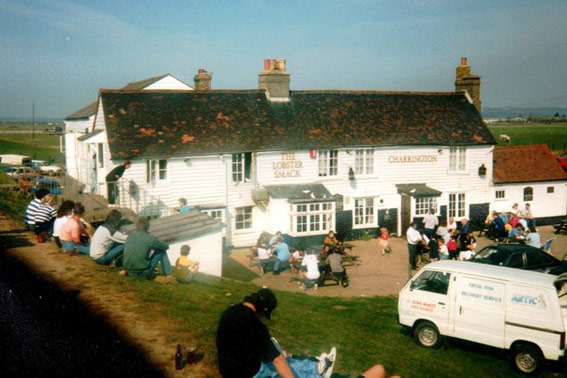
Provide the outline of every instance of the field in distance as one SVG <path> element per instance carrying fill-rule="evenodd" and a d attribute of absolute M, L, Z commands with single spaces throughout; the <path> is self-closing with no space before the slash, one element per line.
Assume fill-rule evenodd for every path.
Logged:
<path fill-rule="evenodd" d="M 492 124 L 488 126 L 490 130 L 499 144 L 500 145 L 509 145 L 505 142 L 500 140 L 500 135 L 504 134 L 509 136 L 511 140 L 510 145 L 514 146 L 518 145 L 547 144 L 551 150 L 558 154 L 567 151 L 567 123 L 559 124 L 529 123 L 508 123 L 506 124 Z"/>
<path fill-rule="evenodd" d="M 36 133 L 33 135 L 30 133 L 0 133 L 0 150 L 2 154 L 16 154 L 29 156 L 33 159 L 52 161 L 56 163 L 64 163 L 64 153 L 60 152 L 60 135 L 50 135 L 46 133 Z"/>

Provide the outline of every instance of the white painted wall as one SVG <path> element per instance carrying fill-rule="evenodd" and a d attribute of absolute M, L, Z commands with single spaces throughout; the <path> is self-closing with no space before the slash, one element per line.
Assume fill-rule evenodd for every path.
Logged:
<path fill-rule="evenodd" d="M 193 90 L 193 88 L 170 75 L 168 75 L 156 82 L 144 88 L 144 90 L 165 90 L 163 89 L 170 90 Z"/>
<path fill-rule="evenodd" d="M 167 251 L 168 257 L 173 267 L 177 259 L 180 255 L 181 246 L 186 244 L 191 247 L 189 258 L 194 261 L 198 261 L 200 264 L 199 272 L 205 273 L 220 277 L 222 273 L 222 234 L 220 230 L 219 231 L 202 236 L 194 239 L 172 243 Z"/>
<path fill-rule="evenodd" d="M 551 181 L 549 182 L 540 182 L 516 184 L 501 184 L 495 185 L 492 189 L 492 193 L 491 210 L 502 211 L 510 211 L 514 203 L 518 203 L 522 209 L 526 202 L 523 195 L 524 188 L 529 186 L 533 188 L 533 200 L 529 202 L 534 217 L 544 217 L 563 216 L 567 214 L 566 189 L 566 181 Z M 504 199 L 495 199 L 495 192 L 498 190 L 505 190 L 506 196 Z M 547 193 L 547 187 L 553 187 L 554 193 Z"/>

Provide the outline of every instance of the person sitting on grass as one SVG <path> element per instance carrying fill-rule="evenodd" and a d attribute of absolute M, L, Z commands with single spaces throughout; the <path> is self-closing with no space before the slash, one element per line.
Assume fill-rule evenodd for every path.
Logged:
<path fill-rule="evenodd" d="M 348 286 L 348 279 L 345 268 L 343 267 L 342 262 L 343 256 L 334 249 L 331 249 L 326 261 L 329 265 L 335 279 L 342 284 L 343 288 Z"/>
<path fill-rule="evenodd" d="M 82 221 L 82 218 L 85 212 L 84 206 L 80 203 L 75 203 L 71 218 L 62 226 L 60 237 L 63 251 L 72 254 L 76 253 L 80 254 L 89 255 L 90 247 L 88 243 L 88 232 L 86 227 Z"/>
<path fill-rule="evenodd" d="M 71 218 L 74 206 L 74 202 L 69 200 L 65 200 L 60 206 L 57 211 L 56 218 L 54 222 L 53 229 L 53 236 L 58 247 L 62 247 L 60 237 L 61 230 L 64 224 Z"/>
<path fill-rule="evenodd" d="M 110 265 L 113 261 L 115 264 L 117 260 L 121 259 L 124 248 L 124 243 L 127 237 L 128 236 L 118 230 L 118 226 L 122 218 L 122 213 L 116 209 L 112 209 L 107 216 L 105 223 L 98 227 L 94 234 L 91 242 L 90 255 L 93 260 L 98 264 L 103 265 Z"/>
<path fill-rule="evenodd" d="M 172 268 L 167 253 L 169 245 L 161 241 L 154 235 L 148 232 L 150 225 L 148 218 L 139 218 L 136 223 L 136 231 L 128 236 L 124 244 L 123 263 L 123 269 L 119 274 L 140 278 L 155 279 L 159 282 L 169 282 L 171 279 Z M 154 271 L 160 262 L 165 278 L 155 278 Z"/>
<path fill-rule="evenodd" d="M 57 212 L 53 205 L 55 204 L 56 198 L 54 194 L 48 194 L 42 198 L 40 207 L 36 211 L 34 219 L 35 223 L 34 230 L 38 238 L 38 242 L 41 243 L 48 241 L 53 232 L 53 226 L 55 218 Z"/>
<path fill-rule="evenodd" d="M 178 282 L 187 283 L 192 281 L 194 277 L 198 272 L 199 268 L 199 262 L 193 261 L 187 257 L 190 253 L 190 246 L 186 245 L 182 245 L 180 251 L 180 257 L 176 260 L 175 267 L 175 275 Z"/>
<path fill-rule="evenodd" d="M 35 197 L 28 205 L 26 209 L 24 221 L 27 230 L 32 231 L 34 230 L 35 223 L 34 219 L 37 211 L 40 207 L 42 198 L 49 194 L 49 190 L 45 189 L 40 189 L 35 192 Z"/>

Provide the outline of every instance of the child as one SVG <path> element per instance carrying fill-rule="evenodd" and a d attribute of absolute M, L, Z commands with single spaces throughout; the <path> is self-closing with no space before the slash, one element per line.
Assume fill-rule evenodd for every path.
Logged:
<path fill-rule="evenodd" d="M 387 253 L 391 253 L 391 249 L 389 246 L 389 234 L 387 229 L 383 227 L 384 228 L 380 228 L 380 238 L 379 245 L 381 249 L 382 255 L 384 255 Z"/>
<path fill-rule="evenodd" d="M 190 253 L 190 247 L 187 245 L 182 245 L 180 251 L 181 256 L 177 260 L 175 266 L 175 275 L 179 283 L 180 282 L 190 282 L 198 272 L 199 268 L 199 262 L 194 262 L 187 257 Z"/>
<path fill-rule="evenodd" d="M 449 251 L 447 247 L 444 242 L 444 240 L 443 238 L 439 238 L 438 241 L 438 248 L 440 259 L 441 260 L 448 260 L 449 258 Z"/>
<path fill-rule="evenodd" d="M 457 252 L 458 248 L 457 239 L 458 235 L 454 234 L 449 241 L 446 246 L 449 252 L 449 259 L 454 260 L 456 260 L 457 256 Z"/>

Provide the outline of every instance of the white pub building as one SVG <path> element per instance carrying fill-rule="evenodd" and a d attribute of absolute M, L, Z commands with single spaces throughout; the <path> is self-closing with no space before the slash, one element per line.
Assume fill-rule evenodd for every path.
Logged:
<path fill-rule="evenodd" d="M 352 239 L 365 232 L 374 235 L 384 226 L 401 235 L 412 220 L 422 218 L 431 207 L 442 218 L 469 218 L 482 222 L 489 210 L 492 197 L 493 148 L 495 140 L 481 118 L 479 92 L 480 78 L 471 74 L 465 59 L 457 69 L 456 92 L 306 91 L 290 91 L 290 77 L 283 60 L 266 60 L 264 69 L 259 75 L 259 90 L 210 90 L 210 76 L 202 69 L 196 77 L 196 88 L 171 87 L 101 90 L 96 105 L 92 107 L 87 133 L 78 137 L 72 126 L 76 119 L 67 118 L 68 133 L 67 162 L 73 161 L 74 167 L 68 171 L 85 184 L 87 191 L 106 194 L 105 176 L 113 168 L 129 159 L 133 164 L 122 177 L 121 205 L 130 207 L 143 216 L 148 206 L 140 206 L 141 196 L 150 195 L 166 207 L 176 207 L 180 198 L 186 198 L 190 207 L 199 209 L 224 223 L 226 244 L 237 247 L 255 244 L 260 233 L 280 231 L 292 237 L 296 244 L 318 243 L 329 230 L 336 230 L 341 238 Z M 84 122 L 78 130 L 84 133 Z"/>

